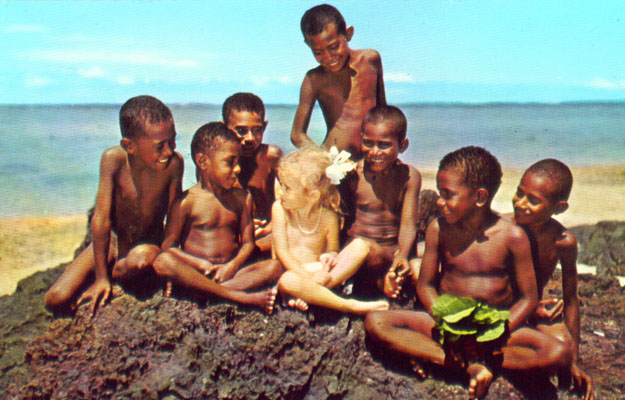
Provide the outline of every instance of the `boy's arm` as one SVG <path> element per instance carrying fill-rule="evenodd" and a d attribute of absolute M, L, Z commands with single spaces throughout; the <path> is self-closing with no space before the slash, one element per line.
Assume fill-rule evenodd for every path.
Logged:
<path fill-rule="evenodd" d="M 300 273 L 306 276 L 312 276 L 309 272 L 304 269 L 302 265 L 289 249 L 286 229 L 287 219 L 286 214 L 279 201 L 275 201 L 272 207 L 272 218 L 273 230 L 272 232 L 273 248 L 278 259 L 286 269 Z"/>
<path fill-rule="evenodd" d="M 171 166 L 173 170 L 173 176 L 170 182 L 168 193 L 168 210 L 167 219 L 169 219 L 169 214 L 173 205 L 175 200 L 181 195 L 182 191 L 182 183 L 184 168 L 184 162 L 182 157 L 178 153 L 174 153 Z"/>
<path fill-rule="evenodd" d="M 436 284 L 439 267 L 439 238 L 440 228 L 439 221 L 436 219 L 431 222 L 426 231 L 425 244 L 425 252 L 421 263 L 420 272 L 413 271 L 413 277 L 419 298 L 421 302 L 430 315 L 432 315 L 432 307 L 438 295 Z"/>
<path fill-rule="evenodd" d="M 314 143 L 307 134 L 307 131 L 316 99 L 311 79 L 307 73 L 301 86 L 299 102 L 294 119 L 291 132 L 291 140 L 294 145 L 299 148 L 307 144 L 314 144 Z"/>
<path fill-rule="evenodd" d="M 377 67 L 378 71 L 376 89 L 376 105 L 387 105 L 385 94 L 385 90 L 383 78 L 383 72 L 382 61 L 380 55 L 376 51 L 377 57 L 376 61 L 377 63 Z"/>
<path fill-rule="evenodd" d="M 529 241 L 524 231 L 519 227 L 515 225 L 511 225 L 510 234 L 508 238 L 508 248 L 512 256 L 514 275 L 518 290 L 518 300 L 514 303 L 510 309 L 509 328 L 512 331 L 522 325 L 536 308 L 538 300 L 536 279 Z"/>
<path fill-rule="evenodd" d="M 417 229 L 416 230 L 419 194 L 421 186 L 421 174 L 414 168 L 409 166 L 409 177 L 404 195 L 401 214 L 398 241 L 398 252 L 394 259 L 389 272 L 394 271 L 399 268 L 398 276 L 401 276 L 408 272 L 410 268 L 408 260 L 415 241 Z"/>
<path fill-rule="evenodd" d="M 244 191 L 244 194 L 239 197 L 242 203 L 242 208 L 240 220 L 240 248 L 236 255 L 229 261 L 219 267 L 215 275 L 215 282 L 222 282 L 231 278 L 242 264 L 247 260 L 254 250 L 254 228 L 252 214 L 253 201 L 251 195 L 248 191 Z"/>
<path fill-rule="evenodd" d="M 577 271 L 576 267 L 577 259 L 577 242 L 575 237 L 567 230 L 564 238 L 556 243 L 560 260 L 562 271 L 562 282 L 564 306 L 564 321 L 574 341 L 574 350 L 573 348 L 574 362 L 578 357 L 578 350 L 580 335 L 580 311 L 579 300 L 577 294 Z"/>
<path fill-rule="evenodd" d="M 90 310 L 93 314 L 100 298 L 99 306 L 103 305 L 109 297 L 111 290 L 111 285 L 108 276 L 108 258 L 112 224 L 111 216 L 114 192 L 114 179 L 118 163 L 117 147 L 105 151 L 102 156 L 100 166 L 100 177 L 94 215 L 91 224 L 95 264 L 95 282 L 81 295 L 76 304 L 80 304 L 86 300 L 92 300 Z"/>

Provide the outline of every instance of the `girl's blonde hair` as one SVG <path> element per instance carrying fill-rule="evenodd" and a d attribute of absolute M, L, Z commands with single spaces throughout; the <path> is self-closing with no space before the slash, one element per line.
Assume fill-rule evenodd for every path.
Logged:
<path fill-rule="evenodd" d="M 339 213 L 340 196 L 335 185 L 331 184 L 330 179 L 326 174 L 326 168 L 332 164 L 332 159 L 328 153 L 315 145 L 309 145 L 295 151 L 282 158 L 278 167 L 278 178 L 281 182 L 298 181 L 306 191 L 319 190 L 320 194 L 320 202 L 322 206 L 329 208 Z"/>

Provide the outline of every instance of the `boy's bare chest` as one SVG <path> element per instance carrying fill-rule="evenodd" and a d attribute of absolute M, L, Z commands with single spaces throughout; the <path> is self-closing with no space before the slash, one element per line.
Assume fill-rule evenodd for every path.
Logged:
<path fill-rule="evenodd" d="M 445 244 L 442 248 L 442 255 L 444 264 L 450 269 L 457 273 L 469 275 L 499 273 L 507 270 L 509 258 L 509 253 L 504 241 L 500 238 L 496 236 L 490 237 L 486 236 L 472 240 L 464 238 L 460 235 L 450 235 L 445 237 Z"/>
<path fill-rule="evenodd" d="M 238 231 L 240 219 L 240 210 L 236 207 L 226 207 L 217 199 L 213 196 L 201 200 L 197 202 L 192 209 L 191 216 L 191 228 L 200 231 L 209 231 L 222 228 L 229 228 Z"/>
<path fill-rule="evenodd" d="M 376 182 L 370 183 L 364 179 L 359 179 L 355 194 L 356 200 L 356 208 L 363 211 L 376 212 L 388 211 L 393 214 L 397 214 L 401 212 L 401 185 L 391 185 L 381 182 L 384 178 L 378 177 L 380 181 L 379 184 Z"/>
<path fill-rule="evenodd" d="M 168 180 L 166 175 L 159 176 L 149 173 L 139 173 L 134 179 L 129 170 L 121 170 L 115 185 L 115 191 L 116 207 L 119 213 L 136 216 L 141 215 L 145 216 L 166 210 L 168 205 Z"/>

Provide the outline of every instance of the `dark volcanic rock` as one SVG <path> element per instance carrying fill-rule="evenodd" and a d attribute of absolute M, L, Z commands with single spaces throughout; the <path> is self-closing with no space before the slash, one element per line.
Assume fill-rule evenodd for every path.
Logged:
<path fill-rule="evenodd" d="M 33 275 L 20 283 L 15 295 L 0 297 L 0 388 L 4 389 L 0 398 L 37 399 L 202 399 L 464 399 L 468 397 L 466 378 L 434 369 L 432 379 L 421 381 L 415 378 L 406 360 L 393 354 L 384 354 L 366 341 L 362 318 L 334 314 L 317 310 L 310 313 L 282 309 L 270 316 L 256 310 L 221 302 L 206 305 L 187 300 L 163 298 L 160 293 L 144 301 L 124 293 L 115 285 L 114 299 L 90 318 L 87 305 L 79 308 L 75 316 L 53 319 L 43 308 L 43 294 L 62 271 L 62 267 Z M 625 367 L 625 295 L 614 278 L 583 275 L 579 279 L 582 320 L 580 359 L 582 368 L 595 378 L 597 399 L 624 399 L 625 393 L 622 371 Z M 578 399 L 578 394 L 557 389 L 545 374 L 538 377 L 519 374 L 498 374 L 485 399 Z M 409 299 L 394 307 L 410 308 L 413 302 Z M 547 289 L 552 293 L 561 293 L 560 288 L 551 284 Z"/>
<path fill-rule="evenodd" d="M 577 236 L 579 247 L 579 262 L 592 265 L 598 266 L 597 273 L 600 275 L 625 275 L 625 222 L 617 221 L 602 221 L 594 225 L 590 225 L 576 227 L 570 230 Z"/>

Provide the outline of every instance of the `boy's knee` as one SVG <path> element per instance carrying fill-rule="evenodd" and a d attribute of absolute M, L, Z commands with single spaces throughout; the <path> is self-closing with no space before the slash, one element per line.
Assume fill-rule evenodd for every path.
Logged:
<path fill-rule="evenodd" d="M 349 244 L 352 245 L 359 253 L 363 253 L 367 254 L 370 252 L 371 248 L 371 244 L 369 240 L 366 240 L 362 238 L 356 238 Z"/>
<path fill-rule="evenodd" d="M 280 261 L 272 259 L 269 264 L 269 274 L 277 280 L 284 272 L 284 269 Z"/>
<path fill-rule="evenodd" d="M 161 251 L 159 247 L 151 244 L 142 244 L 136 246 L 131 249 L 126 258 L 132 262 L 132 264 L 137 264 L 143 266 L 152 264 Z"/>
<path fill-rule="evenodd" d="M 46 308 L 50 311 L 54 311 L 68 304 L 71 298 L 71 294 L 67 293 L 63 290 L 56 287 L 51 287 L 46 293 L 44 297 L 44 304 Z"/>
<path fill-rule="evenodd" d="M 171 253 L 167 252 L 163 252 L 157 256 L 153 261 L 152 265 L 155 272 L 159 277 L 166 278 L 170 278 L 173 274 L 173 265 L 175 261 L 174 257 Z"/>
<path fill-rule="evenodd" d="M 569 366 L 572 361 L 573 352 L 573 348 L 572 344 L 553 338 L 552 339 L 549 344 L 548 349 L 548 355 L 547 357 L 549 365 L 558 367 L 559 368 L 565 368 Z"/>
<path fill-rule="evenodd" d="M 377 339 L 379 335 L 378 334 L 385 324 L 385 321 L 383 317 L 384 313 L 379 311 L 375 311 L 367 314 L 364 323 L 366 332 L 375 339 Z"/>

